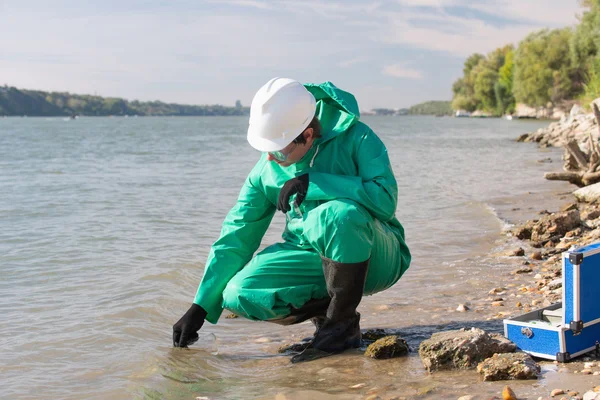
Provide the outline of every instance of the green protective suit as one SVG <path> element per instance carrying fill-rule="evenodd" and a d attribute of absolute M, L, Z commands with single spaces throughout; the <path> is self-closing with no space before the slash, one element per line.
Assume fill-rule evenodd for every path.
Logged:
<path fill-rule="evenodd" d="M 220 237 L 212 246 L 194 302 L 206 310 L 208 322 L 216 323 L 224 308 L 247 318 L 257 320 L 275 320 L 290 315 L 290 307 L 299 308 L 309 300 L 328 296 L 322 268 L 321 257 L 344 263 L 357 263 L 371 258 L 364 293 L 372 294 L 391 287 L 409 267 L 411 256 L 404 238 L 404 229 L 395 217 L 397 202 L 397 185 L 384 144 L 370 128 L 359 120 L 359 110 L 354 96 L 327 83 L 304 85 L 317 99 L 316 113 L 322 125 L 322 137 L 315 140 L 311 148 L 301 160 L 285 168 L 268 160 L 264 153 L 247 178 L 236 202 L 224 221 Z M 305 173 L 309 174 L 308 192 L 303 203 L 286 214 L 287 221 L 283 236 L 284 241 L 268 247 L 253 257 L 274 215 L 280 190 L 286 180 Z"/>

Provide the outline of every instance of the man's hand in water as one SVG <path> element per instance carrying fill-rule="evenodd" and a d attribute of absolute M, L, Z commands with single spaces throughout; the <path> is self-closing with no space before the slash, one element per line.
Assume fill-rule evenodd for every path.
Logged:
<path fill-rule="evenodd" d="M 197 332 L 202 327 L 207 314 L 207 313 L 203 308 L 196 304 L 192 304 L 190 308 L 178 322 L 173 325 L 173 347 L 186 347 L 196 342 L 199 337 Z"/>

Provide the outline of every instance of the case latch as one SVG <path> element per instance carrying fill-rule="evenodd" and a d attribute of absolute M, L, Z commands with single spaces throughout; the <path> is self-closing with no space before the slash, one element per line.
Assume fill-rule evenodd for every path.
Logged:
<path fill-rule="evenodd" d="M 570 329 L 573 333 L 573 335 L 579 335 L 583 329 L 584 328 L 583 323 L 584 322 L 580 320 L 578 321 L 571 321 L 569 327 Z"/>
<path fill-rule="evenodd" d="M 534 333 L 533 332 L 530 328 L 526 327 L 522 327 L 524 328 L 521 328 L 521 333 L 528 338 L 529 338 L 533 337 Z"/>
<path fill-rule="evenodd" d="M 574 253 L 569 253 L 569 260 L 571 264 L 576 265 L 580 265 L 583 261 L 583 253 L 577 252 L 572 252 Z"/>

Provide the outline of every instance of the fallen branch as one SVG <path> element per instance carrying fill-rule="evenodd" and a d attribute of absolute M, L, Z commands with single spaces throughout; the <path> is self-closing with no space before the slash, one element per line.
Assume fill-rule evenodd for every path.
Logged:
<path fill-rule="evenodd" d="M 581 187 L 600 182 L 600 171 L 596 171 L 600 168 L 600 147 L 596 140 L 594 140 L 592 133 L 588 131 L 589 150 L 589 154 L 583 153 L 576 140 L 569 140 L 565 145 L 565 158 L 566 162 L 564 166 L 565 172 L 551 173 L 547 173 L 543 176 L 548 180 L 556 180 L 567 181 Z M 598 126 L 600 133 L 600 110 L 597 105 L 593 102 L 592 107 Z"/>

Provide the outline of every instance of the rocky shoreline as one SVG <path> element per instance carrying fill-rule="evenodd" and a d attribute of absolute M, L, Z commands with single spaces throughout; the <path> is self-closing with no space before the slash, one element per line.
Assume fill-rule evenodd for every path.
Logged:
<path fill-rule="evenodd" d="M 574 192 L 571 198 L 565 198 L 565 204 L 557 211 L 539 210 L 539 217 L 516 226 L 507 231 L 505 244 L 510 250 L 495 256 L 511 270 L 497 280 L 504 283 L 490 288 L 488 297 L 478 302 L 479 310 L 490 315 L 487 319 L 503 319 L 529 312 L 562 301 L 562 253 L 571 249 L 591 244 L 600 241 L 600 183 L 580 189 L 573 185 Z M 516 140 L 523 142 L 536 142 L 542 147 L 561 147 L 574 140 L 585 153 L 599 138 L 598 124 L 594 114 L 584 114 L 580 108 L 574 107 L 570 115 L 535 132 L 523 135 Z M 558 364 L 558 372 L 565 373 L 600 376 L 600 357 L 593 353 L 589 353 L 563 365 L 556 362 L 537 360 L 541 364 Z M 600 399 L 600 377 L 592 387 L 556 388 L 540 399 Z M 456 311 L 467 312 L 466 306 L 461 304 Z"/>

